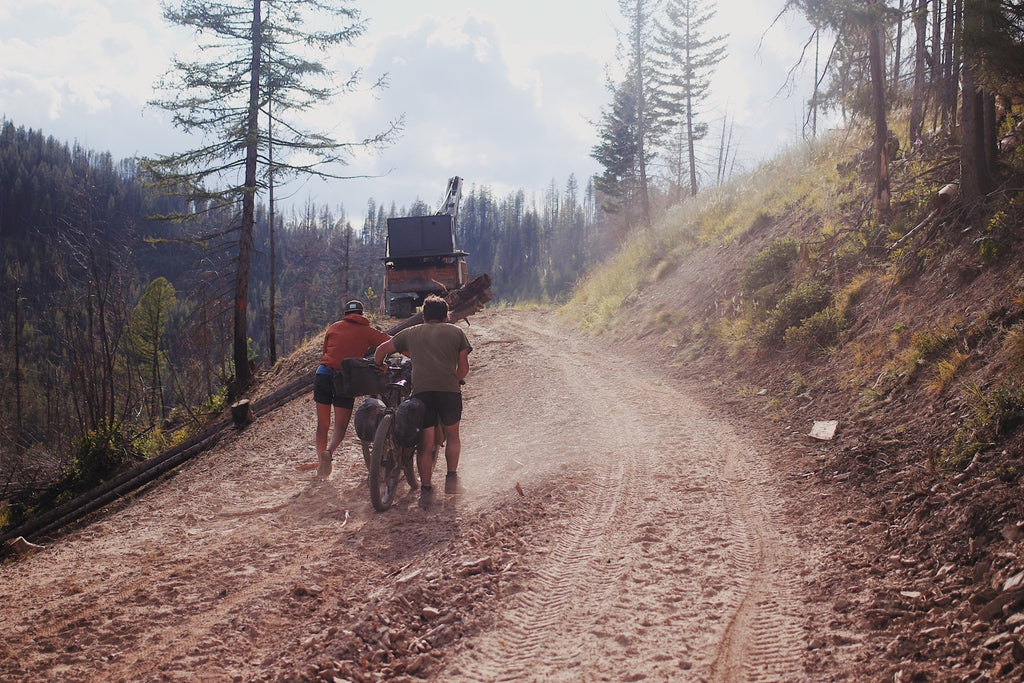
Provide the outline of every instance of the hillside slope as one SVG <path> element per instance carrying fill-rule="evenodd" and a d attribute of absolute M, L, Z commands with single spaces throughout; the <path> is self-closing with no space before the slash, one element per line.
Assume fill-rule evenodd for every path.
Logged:
<path fill-rule="evenodd" d="M 835 592 L 835 624 L 863 632 L 898 680 L 981 680 L 1024 677 L 1024 582 L 1024 511 L 1020 476 L 1024 463 L 1024 251 L 1021 240 L 1024 217 L 1020 178 L 1012 175 L 984 212 L 939 200 L 938 193 L 955 170 L 945 149 L 928 159 L 905 159 L 895 165 L 896 209 L 890 224 L 880 227 L 863 204 L 869 186 L 834 149 L 825 146 L 767 166 L 740 190 L 729 188 L 675 212 L 592 277 L 569 307 L 593 329 L 666 367 L 679 382 L 714 404 L 745 417 L 751 429 L 765 430 L 785 446 L 776 456 L 801 461 L 807 478 L 825 485 L 832 495 L 821 503 L 848 509 L 845 525 L 819 532 L 834 537 L 838 551 L 827 559 L 833 581 L 821 589 Z M 838 421 L 834 439 L 822 442 L 808 436 L 814 421 Z M 916 224 L 922 227 L 896 245 Z"/>

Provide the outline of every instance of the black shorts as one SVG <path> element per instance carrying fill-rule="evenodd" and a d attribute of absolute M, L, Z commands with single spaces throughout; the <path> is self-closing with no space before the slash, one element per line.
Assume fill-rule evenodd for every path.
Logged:
<path fill-rule="evenodd" d="M 321 404 L 332 405 L 337 408 L 346 408 L 350 410 L 354 407 L 354 397 L 344 395 L 335 393 L 332 374 L 316 374 L 314 377 L 313 387 L 314 401 Z"/>
<path fill-rule="evenodd" d="M 453 425 L 461 421 L 463 407 L 462 402 L 462 396 L 460 392 L 427 391 L 415 394 L 415 398 L 420 399 L 426 406 L 422 428 L 427 428 L 435 426 L 439 419 L 442 424 L 448 426 Z"/>

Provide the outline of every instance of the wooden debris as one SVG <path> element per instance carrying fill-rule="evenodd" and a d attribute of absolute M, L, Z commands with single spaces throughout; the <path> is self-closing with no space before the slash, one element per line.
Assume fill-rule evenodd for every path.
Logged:
<path fill-rule="evenodd" d="M 19 536 L 7 543 L 8 548 L 16 554 L 20 556 L 28 556 L 43 549 L 45 547 L 27 541 L 23 536 Z"/>

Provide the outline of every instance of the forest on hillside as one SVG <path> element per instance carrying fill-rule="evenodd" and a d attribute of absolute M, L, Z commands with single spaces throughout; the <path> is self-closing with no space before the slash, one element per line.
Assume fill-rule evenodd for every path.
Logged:
<path fill-rule="evenodd" d="M 6 474 L 0 486 L 55 473 L 83 433 L 116 440 L 128 435 L 122 451 L 136 458 L 163 448 L 177 425 L 202 422 L 222 401 L 233 373 L 230 345 L 233 264 L 236 248 L 232 211 L 212 205 L 186 224 L 153 218 L 180 210 L 179 199 L 159 194 L 141 184 L 135 163 L 65 143 L 5 120 L 0 127 L 0 243 L 3 253 L 0 352 L 0 446 L 7 464 L 25 462 L 21 475 Z M 500 302 L 564 300 L 581 272 L 610 251 L 614 241 L 599 225 L 593 190 L 570 177 L 562 188 L 553 181 L 544 197 L 527 197 L 523 190 L 498 198 L 485 186 L 472 185 L 463 199 L 456 244 L 467 253 L 472 274 L 488 272 Z M 338 318 L 342 304 L 350 298 L 363 298 L 370 310 L 380 308 L 387 217 L 434 214 L 434 208 L 420 200 L 408 207 L 371 200 L 359 219 L 338 208 L 309 204 L 275 220 L 276 342 L 278 356 L 286 355 Z M 270 228 L 265 205 L 257 210 L 253 267 L 250 273 L 250 360 L 256 369 L 269 367 Z"/>

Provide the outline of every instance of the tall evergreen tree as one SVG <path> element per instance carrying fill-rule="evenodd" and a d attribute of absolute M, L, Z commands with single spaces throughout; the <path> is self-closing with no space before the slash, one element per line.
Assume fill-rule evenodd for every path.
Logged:
<path fill-rule="evenodd" d="M 234 293 L 233 355 L 237 385 L 244 386 L 250 379 L 247 325 L 249 276 L 257 193 L 266 186 L 269 169 L 268 151 L 271 146 L 285 157 L 274 160 L 274 172 L 336 177 L 325 169 L 346 162 L 346 153 L 354 147 L 387 143 L 401 124 L 393 123 L 381 133 L 357 143 L 340 143 L 323 134 L 308 132 L 294 121 L 273 128 L 282 136 L 271 139 L 260 122 L 268 107 L 272 91 L 275 122 L 337 93 L 336 88 L 310 86 L 310 79 L 330 80 L 332 75 L 320 62 L 307 58 L 308 51 L 325 51 L 339 45 L 349 44 L 365 30 L 358 11 L 346 0 L 179 0 L 177 7 L 165 6 L 164 17 L 171 23 L 193 29 L 200 41 L 197 61 L 176 60 L 160 85 L 170 97 L 153 101 L 154 105 L 172 112 L 174 125 L 187 132 L 200 132 L 210 142 L 192 150 L 144 160 L 143 167 L 151 183 L 204 205 L 210 201 L 240 207 L 240 216 L 230 230 L 239 234 Z M 343 24 L 336 30 L 308 30 L 309 23 L 318 16 Z"/>
<path fill-rule="evenodd" d="M 665 121 L 679 127 L 680 142 L 685 146 L 690 196 L 697 195 L 698 185 L 695 144 L 706 136 L 708 128 L 707 122 L 702 120 L 701 106 L 708 97 L 715 68 L 726 56 L 725 35 L 707 36 L 706 31 L 717 11 L 704 0 L 666 0 L 663 18 L 657 24 L 654 65 L 660 85 L 660 100 Z M 683 167 L 677 163 L 675 184 L 677 192 L 681 192 Z"/>
<path fill-rule="evenodd" d="M 635 91 L 628 81 L 613 90 L 613 101 L 610 108 L 603 113 L 598 128 L 598 143 L 593 149 L 591 155 L 603 168 L 603 172 L 595 178 L 595 188 L 602 197 L 601 209 L 610 214 L 621 214 L 628 228 L 632 223 L 636 212 L 634 207 L 639 188 L 638 170 L 641 156 L 637 130 L 639 125 Z"/>
<path fill-rule="evenodd" d="M 660 91 L 655 67 L 656 51 L 655 44 L 656 14 L 661 0 L 619 0 L 620 11 L 628 23 L 625 44 L 627 76 L 623 86 L 631 90 L 635 117 L 633 131 L 637 153 L 635 157 L 636 190 L 643 224 L 648 225 L 651 220 L 651 197 L 648 166 L 660 136 L 665 132 L 667 122 L 661 118 Z"/>

